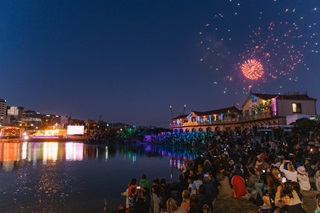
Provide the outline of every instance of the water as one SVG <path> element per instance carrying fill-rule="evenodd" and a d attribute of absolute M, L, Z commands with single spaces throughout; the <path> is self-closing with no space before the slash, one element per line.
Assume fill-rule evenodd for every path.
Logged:
<path fill-rule="evenodd" d="M 146 174 L 150 184 L 155 177 L 165 178 L 168 182 L 173 181 L 177 181 L 180 172 L 179 168 L 183 167 L 188 161 L 194 159 L 195 155 L 192 151 L 170 147 L 143 145 L 117 145 L 107 146 L 89 145 L 77 142 L 68 142 L 64 143 L 52 142 L 25 142 L 21 143 L 0 143 L 0 212 L 104 212 L 104 198 L 108 203 L 108 212 L 117 208 L 120 203 L 124 203 L 125 199 L 119 194 L 127 189 L 125 188 L 133 176 L 139 180 L 142 174 Z"/>

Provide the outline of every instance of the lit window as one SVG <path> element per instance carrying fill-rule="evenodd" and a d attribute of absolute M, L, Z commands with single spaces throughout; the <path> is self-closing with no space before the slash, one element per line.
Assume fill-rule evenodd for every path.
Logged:
<path fill-rule="evenodd" d="M 301 113 L 302 112 L 301 107 L 301 103 L 292 103 L 292 112 L 295 113 Z"/>

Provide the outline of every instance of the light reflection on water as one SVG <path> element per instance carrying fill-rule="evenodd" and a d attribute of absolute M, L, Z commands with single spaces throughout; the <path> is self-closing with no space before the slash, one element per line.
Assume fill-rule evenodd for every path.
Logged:
<path fill-rule="evenodd" d="M 127 185 L 131 178 L 135 177 L 139 180 L 142 174 L 146 174 L 150 182 L 156 177 L 162 177 L 168 181 L 176 181 L 181 171 L 177 170 L 196 157 L 194 152 L 179 148 L 145 145 L 125 145 L 99 146 L 91 145 L 75 142 L 60 143 L 56 142 L 25 142 L 21 143 L 0 143 L 0 212 L 103 212 L 104 205 L 103 200 L 106 199 L 109 204 L 109 208 L 108 212 L 116 208 L 117 205 L 124 202 L 124 198 L 120 196 L 120 193 L 125 190 Z"/>

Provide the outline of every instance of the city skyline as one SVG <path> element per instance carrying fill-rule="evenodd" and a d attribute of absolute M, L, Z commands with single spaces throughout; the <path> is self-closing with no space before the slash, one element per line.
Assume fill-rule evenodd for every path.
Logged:
<path fill-rule="evenodd" d="M 318 52 L 320 9 L 320 2 L 314 0 L 308 1 L 271 0 L 265 1 L 236 1 L 232 0 L 218 1 L 136 1 L 99 1 L 89 2 L 81 1 L 58 1 L 50 2 L 32 1 L 14 2 L 4 1 L 0 3 L 0 72 L 2 76 L 0 83 L 0 98 L 6 99 L 9 106 L 20 106 L 46 114 L 71 115 L 75 118 L 86 120 L 91 119 L 126 123 L 138 126 L 157 126 L 168 127 L 171 117 L 170 105 L 175 114 L 182 114 L 185 104 L 187 113 L 192 110 L 203 111 L 229 107 L 234 105 L 239 108 L 248 95 L 249 91 L 274 94 L 294 92 L 307 93 L 310 97 L 319 99 L 320 89 L 318 85 L 320 56 Z M 246 77 L 240 67 L 245 68 L 251 59 L 258 61 L 264 70 L 252 80 Z"/>

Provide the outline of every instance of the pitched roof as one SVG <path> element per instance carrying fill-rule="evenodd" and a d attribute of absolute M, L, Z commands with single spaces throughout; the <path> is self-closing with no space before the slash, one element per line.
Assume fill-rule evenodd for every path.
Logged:
<path fill-rule="evenodd" d="M 232 111 L 240 113 L 243 112 L 234 106 L 226 108 L 225 108 L 213 110 L 201 112 L 199 111 L 191 111 L 198 115 L 207 115 L 216 114 L 227 113 L 228 111 Z"/>
<path fill-rule="evenodd" d="M 254 93 L 250 93 L 253 95 L 264 100 L 266 100 L 274 98 L 278 96 L 278 94 L 266 94 Z"/>
<path fill-rule="evenodd" d="M 177 116 L 173 118 L 171 119 L 173 120 L 183 118 L 187 118 L 188 114 L 185 114 Z"/>
<path fill-rule="evenodd" d="M 279 95 L 278 98 L 287 100 L 317 100 L 317 99 L 309 97 L 307 94 L 291 94 L 287 95 Z"/>
<path fill-rule="evenodd" d="M 309 97 L 306 93 L 304 94 L 295 93 L 289 94 L 277 95 L 279 94 L 265 94 L 255 93 L 251 93 L 251 94 L 256 96 L 261 99 L 266 100 L 274 98 L 286 100 L 317 100 L 317 99 Z"/>
<path fill-rule="evenodd" d="M 236 113 L 241 113 L 242 111 L 234 106 L 226 108 L 225 108 L 213 110 L 207 111 L 191 111 L 197 115 L 201 116 L 202 115 L 209 115 L 216 114 L 227 113 L 229 111 L 238 112 Z M 176 117 L 172 118 L 172 120 L 180 119 L 183 118 L 187 118 L 187 117 L 190 113 L 188 114 L 180 115 Z"/>

